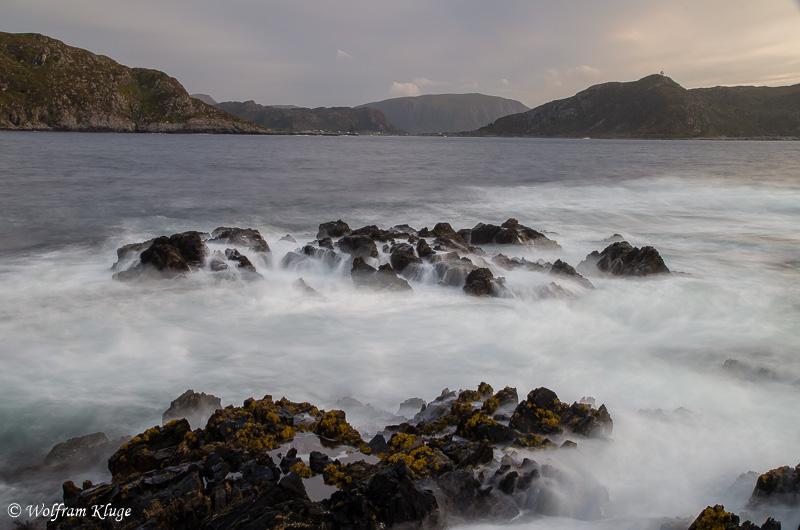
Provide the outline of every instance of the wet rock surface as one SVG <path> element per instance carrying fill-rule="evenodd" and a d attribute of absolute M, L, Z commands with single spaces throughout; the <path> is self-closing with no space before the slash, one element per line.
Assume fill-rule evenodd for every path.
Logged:
<path fill-rule="evenodd" d="M 648 276 L 660 274 L 666 274 L 670 272 L 657 250 L 650 246 L 640 248 L 634 247 L 625 241 L 611 243 L 602 252 L 594 251 L 588 255 L 584 261 L 578 266 L 578 270 L 584 269 L 590 272 L 593 267 L 599 271 L 614 276 Z"/>
<path fill-rule="evenodd" d="M 403 408 L 420 410 L 412 421 L 386 427 L 367 444 L 340 410 L 322 411 L 311 404 L 271 398 L 247 399 L 241 407 L 230 406 L 215 411 L 204 427 L 192 430 L 184 418 L 142 432 L 117 450 L 108 462 L 112 482 L 79 488 L 70 480 L 63 484 L 65 506 L 74 510 L 109 504 L 126 515 L 112 524 L 119 528 L 443 528 L 452 523 L 469 520 L 510 521 L 522 513 L 549 514 L 587 519 L 599 517 L 607 496 L 604 488 L 591 478 L 535 462 L 536 450 L 558 450 L 555 443 L 508 451 L 519 437 L 553 435 L 540 425 L 527 425 L 525 433 L 507 425 L 502 415 L 518 408 L 516 389 L 507 387 L 497 392 L 484 382 L 476 390 L 446 391 L 432 402 L 408 401 Z M 75 511 L 48 523 L 48 528 L 107 528 L 109 523 Z M 527 399 L 550 399 L 543 405 L 559 411 L 570 409 L 548 389 L 536 389 Z M 331 492 L 315 501 L 308 495 L 319 476 Z M 579 443 L 585 435 L 571 429 L 568 420 L 562 429 Z M 302 455 L 297 447 L 307 447 L 309 436 L 316 440 L 316 449 Z M 583 416 L 603 416 L 598 410 L 590 409 Z M 610 433 L 611 420 L 606 411 L 605 425 Z M 349 448 L 348 458 L 342 458 L 342 448 Z M 567 492 L 575 502 L 564 501 Z"/>

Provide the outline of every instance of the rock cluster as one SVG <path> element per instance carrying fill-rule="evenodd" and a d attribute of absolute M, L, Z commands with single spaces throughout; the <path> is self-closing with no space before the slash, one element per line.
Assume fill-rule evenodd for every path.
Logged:
<path fill-rule="evenodd" d="M 449 223 L 439 222 L 434 227 L 417 230 L 406 224 L 384 229 L 374 225 L 353 229 L 341 219 L 320 224 L 316 239 L 288 252 L 276 262 L 281 268 L 301 273 L 305 271 L 327 271 L 337 274 L 348 273 L 355 287 L 381 291 L 411 291 L 413 283 L 425 283 L 458 288 L 469 295 L 479 297 L 514 297 L 520 294 L 519 289 L 505 281 L 504 271 L 530 271 L 551 276 L 553 281 L 537 287 L 534 294 L 537 298 L 569 296 L 594 288 L 593 284 L 573 266 L 559 259 L 552 263 L 543 260 L 531 261 L 523 257 L 510 257 L 501 253 L 490 256 L 479 244 L 515 246 L 530 251 L 561 249 L 558 243 L 511 218 L 500 225 L 479 223 L 471 229 L 455 230 Z M 271 263 L 271 249 L 260 233 L 253 228 L 219 227 L 209 234 L 193 231 L 159 237 L 140 243 L 129 244 L 118 249 L 114 279 L 131 280 L 147 277 L 181 278 L 203 269 L 224 278 L 262 279 L 257 267 Z M 646 276 L 669 272 L 657 251 L 651 247 L 636 248 L 624 241 L 615 241 L 601 252 L 593 251 L 577 268 L 589 275 Z M 296 242 L 291 236 L 284 236 L 280 242 Z M 304 290 L 314 290 L 303 281 Z"/>
<path fill-rule="evenodd" d="M 148 429 L 120 447 L 107 463 L 112 475 L 111 483 L 76 487 L 70 480 L 63 485 L 65 506 L 72 509 L 108 504 L 130 515 L 114 523 L 118 528 L 357 528 L 372 529 L 398 527 L 441 528 L 461 520 L 512 520 L 522 512 L 590 519 L 598 518 L 608 498 L 605 489 L 588 475 L 579 475 L 535 461 L 535 450 L 567 450 L 586 436 L 604 437 L 611 433 L 612 421 L 605 407 L 563 403 L 548 388 L 535 389 L 519 404 L 515 389 L 507 387 L 497 392 L 483 382 L 476 390 L 447 391 L 431 402 L 411 401 L 404 404 L 406 410 L 421 406 L 412 421 L 388 426 L 366 443 L 340 410 L 322 411 L 311 404 L 271 398 L 247 399 L 241 407 L 228 406 L 213 413 L 204 428 L 192 430 L 185 418 Z M 72 511 L 47 524 L 49 528 L 106 528 L 107 522 Z M 294 444 L 309 435 L 321 442 L 320 449 L 303 456 Z M 320 478 L 328 487 L 328 494 L 313 500 L 308 492 Z M 341 446 L 350 447 L 351 456 L 345 462 Z"/>

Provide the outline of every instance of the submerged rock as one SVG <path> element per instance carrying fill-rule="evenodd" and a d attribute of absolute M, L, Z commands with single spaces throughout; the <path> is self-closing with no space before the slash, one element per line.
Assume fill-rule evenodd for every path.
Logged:
<path fill-rule="evenodd" d="M 356 257 L 353 262 L 351 273 L 351 277 L 353 282 L 356 287 L 385 291 L 410 291 L 411 287 L 406 280 L 397 276 L 389 264 L 386 264 L 377 269 L 368 265 L 361 257 Z"/>
<path fill-rule="evenodd" d="M 600 252 L 594 251 L 588 255 L 584 261 L 577 268 L 589 271 L 593 268 L 613 276 L 648 276 L 660 274 L 666 274 L 670 272 L 657 250 L 650 246 L 640 248 L 631 246 L 627 241 L 613 243 Z"/>

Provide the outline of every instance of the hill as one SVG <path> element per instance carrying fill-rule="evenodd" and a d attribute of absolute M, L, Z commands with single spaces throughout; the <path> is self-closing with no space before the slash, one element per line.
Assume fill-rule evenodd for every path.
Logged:
<path fill-rule="evenodd" d="M 361 108 L 339 107 L 327 108 L 323 107 L 311 109 L 305 108 L 281 106 L 264 106 L 251 101 L 245 102 L 228 102 L 218 103 L 216 107 L 241 118 L 269 128 L 284 129 L 293 132 L 304 132 L 321 131 L 337 133 L 358 132 L 366 132 L 386 134 L 402 134 L 403 132 L 392 125 L 380 111 L 369 108 Z"/>
<path fill-rule="evenodd" d="M 800 137 L 800 85 L 785 87 L 718 87 L 687 90 L 668 77 L 660 74 L 654 74 L 633 82 L 616 82 L 594 85 L 572 97 L 547 103 L 524 113 L 507 116 L 471 134 L 479 136 L 584 137 L 601 138 L 710 138 L 733 137 Z"/>
<path fill-rule="evenodd" d="M 266 133 L 270 131 L 235 117 L 191 97 L 177 80 L 160 71 L 141 68 L 128 68 L 110 59 L 39 34 L 12 34 L 0 32 L 0 129 L 117 132 L 145 132 Z"/>
<path fill-rule="evenodd" d="M 529 108 L 517 101 L 483 94 L 473 93 L 469 94 L 447 94 L 394 98 L 358 106 L 357 108 L 368 107 L 382 111 L 393 125 L 412 134 L 470 131 L 491 123 L 501 117 L 525 111 Z"/>

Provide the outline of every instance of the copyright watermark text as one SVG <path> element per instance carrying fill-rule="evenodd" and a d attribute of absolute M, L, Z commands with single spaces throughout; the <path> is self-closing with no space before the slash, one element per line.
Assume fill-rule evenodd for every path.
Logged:
<path fill-rule="evenodd" d="M 115 508 L 111 504 L 99 505 L 93 505 L 87 508 L 68 507 L 63 503 L 58 503 L 48 506 L 43 503 L 39 505 L 29 505 L 23 508 L 20 504 L 14 503 L 10 503 L 7 509 L 8 515 L 13 518 L 17 518 L 25 513 L 27 517 L 35 518 L 44 517 L 53 522 L 60 517 L 90 517 L 94 519 L 105 520 L 113 520 L 119 522 L 132 515 L 132 508 Z"/>

